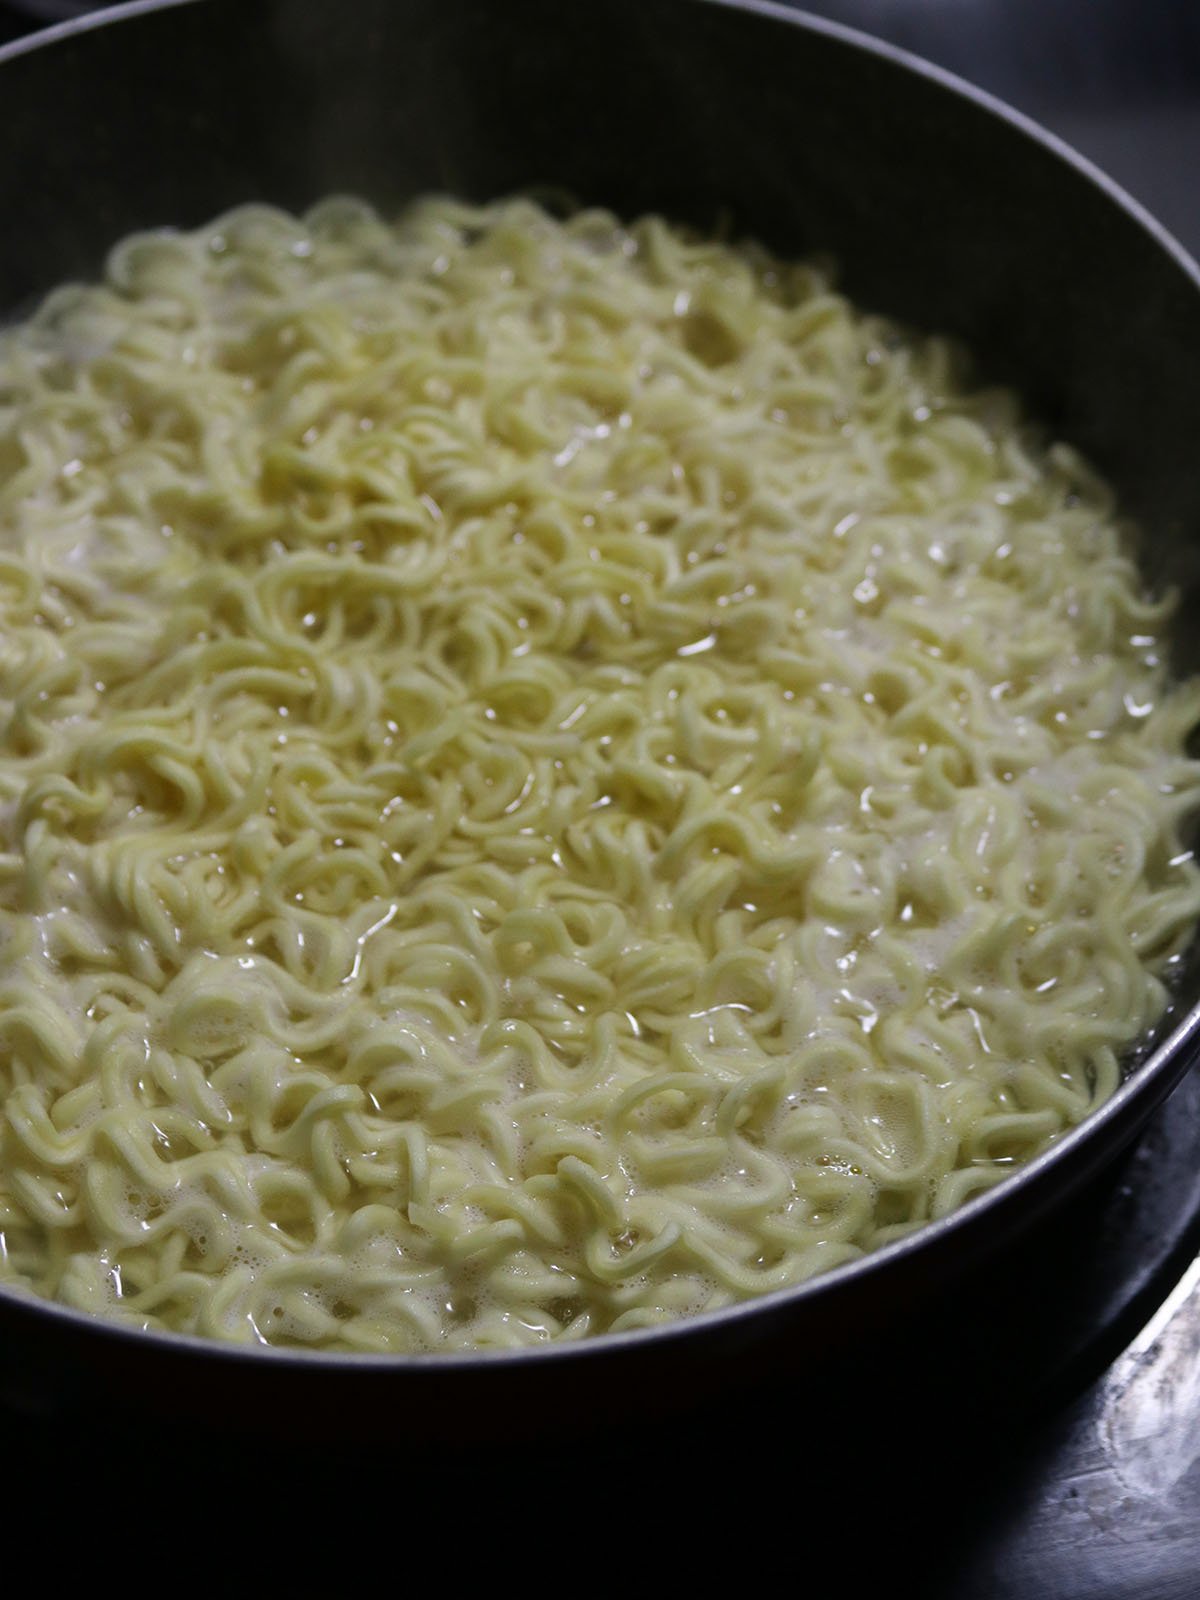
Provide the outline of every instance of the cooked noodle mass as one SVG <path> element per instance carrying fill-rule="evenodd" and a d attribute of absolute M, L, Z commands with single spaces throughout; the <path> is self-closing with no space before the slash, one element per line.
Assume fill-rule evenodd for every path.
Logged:
<path fill-rule="evenodd" d="M 1195 685 L 1166 690 L 1161 643 L 1170 607 L 1145 597 L 1107 493 L 1065 449 L 1036 446 L 1007 394 L 963 392 L 947 343 L 909 339 L 846 303 L 817 269 L 591 211 L 559 223 L 529 203 L 420 203 L 393 227 L 358 202 L 330 200 L 301 220 L 255 206 L 195 234 L 135 237 L 115 251 L 102 286 L 64 288 L 0 343 L 0 1273 L 5 1283 L 128 1323 L 237 1340 L 387 1352 L 506 1346 L 640 1327 L 797 1283 L 946 1213 L 1045 1147 L 1115 1090 L 1123 1052 L 1162 1015 L 1169 976 L 1200 909 L 1200 875 L 1179 837 L 1200 779 L 1182 747 L 1200 712 Z"/>

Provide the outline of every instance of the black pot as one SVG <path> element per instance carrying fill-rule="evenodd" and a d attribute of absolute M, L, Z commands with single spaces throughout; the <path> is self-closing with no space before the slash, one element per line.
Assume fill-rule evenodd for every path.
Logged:
<path fill-rule="evenodd" d="M 986 378 L 1018 387 L 1032 410 L 1111 478 L 1144 528 L 1148 577 L 1184 588 L 1183 617 L 1195 615 L 1200 557 L 1200 276 L 1181 250 L 1135 204 L 1053 139 L 994 101 L 899 52 L 794 12 L 745 0 L 378 0 L 144 0 L 0 52 L 0 105 L 8 138 L 0 165 L 0 308 L 16 314 L 63 278 L 96 275 L 107 246 L 137 228 L 200 224 L 235 203 L 256 198 L 299 209 L 334 189 L 363 193 L 386 211 L 431 188 L 483 198 L 536 184 L 631 214 L 654 209 L 708 228 L 723 219 L 785 253 L 829 250 L 843 263 L 845 289 L 864 306 L 968 341 Z M 520 1353 L 398 1359 L 251 1350 L 123 1331 L 62 1308 L 0 1293 L 0 1392 L 62 1411 L 93 1396 L 176 1416 L 246 1415 L 339 1432 L 368 1427 L 389 1410 L 411 1430 L 456 1417 L 478 1433 L 616 1416 L 701 1395 L 751 1370 L 839 1353 L 843 1369 L 861 1368 L 908 1309 L 943 1293 L 984 1258 L 1019 1290 L 1022 1236 L 1113 1160 L 1194 1060 L 1200 1028 L 1200 967 L 1193 958 L 1168 1021 L 1113 1100 L 1043 1157 L 948 1220 L 800 1288 L 663 1329 Z M 1176 669 L 1200 666 L 1197 629 L 1178 629 Z"/>

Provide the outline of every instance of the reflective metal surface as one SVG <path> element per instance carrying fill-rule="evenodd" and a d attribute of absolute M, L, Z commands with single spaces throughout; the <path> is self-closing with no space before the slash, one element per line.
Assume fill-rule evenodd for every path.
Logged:
<path fill-rule="evenodd" d="M 954 1576 L 950 1592 L 1002 1600 L 1025 1600 L 1033 1594 L 1058 1600 L 1193 1600 L 1200 1591 L 1200 1260 L 1196 1258 L 1152 1320 L 1089 1393 L 1037 1431 L 1027 1445 L 1032 1466 L 993 1496 L 978 1539 Z"/>

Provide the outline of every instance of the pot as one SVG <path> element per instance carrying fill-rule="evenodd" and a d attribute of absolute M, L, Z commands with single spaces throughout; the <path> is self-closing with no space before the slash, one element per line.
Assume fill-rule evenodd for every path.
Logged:
<path fill-rule="evenodd" d="M 786 255 L 832 252 L 853 300 L 898 320 L 963 338 L 987 379 L 1018 388 L 1032 410 L 1107 475 L 1145 531 L 1144 564 L 1151 583 L 1181 585 L 1185 617 L 1200 600 L 1200 474 L 1194 440 L 1200 405 L 1200 274 L 1180 248 L 1135 203 L 1060 143 L 996 101 L 899 51 L 787 9 L 750 0 L 521 0 L 344 0 L 335 9 L 315 0 L 141 0 L 0 51 L 0 96 L 9 136 L 0 166 L 0 310 L 16 316 L 61 280 L 96 275 L 109 244 L 148 225 L 196 226 L 243 200 L 264 199 L 297 210 L 335 189 L 361 193 L 389 212 L 420 192 L 446 189 L 478 200 L 536 184 L 632 215 L 652 209 L 709 230 L 723 221 Z M 1021 1240 L 1117 1158 L 1194 1060 L 1200 1035 L 1200 964 L 1192 954 L 1168 1017 L 1113 1099 L 1043 1156 L 957 1213 L 869 1257 L 795 1288 L 672 1326 L 529 1351 L 396 1359 L 225 1347 L 185 1337 L 134 1333 L 10 1292 L 0 1293 L 4 1393 L 61 1412 L 100 1394 L 160 1415 L 244 1414 L 344 1433 L 362 1416 L 403 1415 L 408 1429 L 441 1428 L 451 1415 L 477 1433 L 625 1415 L 677 1403 L 775 1363 L 869 1351 L 913 1307 L 943 1294 L 982 1260 L 1020 1277 Z M 1178 629 L 1176 671 L 1200 667 L 1200 638 Z"/>

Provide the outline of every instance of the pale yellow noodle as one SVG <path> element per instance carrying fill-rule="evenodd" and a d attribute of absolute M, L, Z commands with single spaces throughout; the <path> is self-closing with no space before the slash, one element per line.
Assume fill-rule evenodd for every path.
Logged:
<path fill-rule="evenodd" d="M 510 1346 L 653 1324 L 803 1281 L 949 1211 L 1052 1142 L 1115 1090 L 1126 1052 L 1162 1015 L 1168 979 L 1200 912 L 1200 876 L 1181 839 L 1200 777 L 1183 746 L 1200 713 L 1196 684 L 1167 689 L 1162 658 L 1170 604 L 1146 598 L 1108 491 L 1066 449 L 1038 445 L 1007 394 L 961 390 L 952 349 L 855 311 L 819 269 L 593 211 L 558 222 L 530 203 L 421 202 L 391 226 L 360 202 L 335 198 L 301 218 L 249 206 L 192 235 L 148 234 L 120 245 L 100 286 L 62 288 L 0 343 L 0 1278 L 121 1322 L 230 1339 L 379 1352 Z"/>

